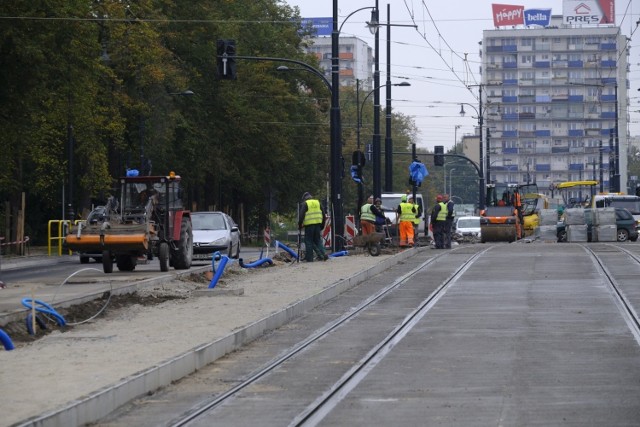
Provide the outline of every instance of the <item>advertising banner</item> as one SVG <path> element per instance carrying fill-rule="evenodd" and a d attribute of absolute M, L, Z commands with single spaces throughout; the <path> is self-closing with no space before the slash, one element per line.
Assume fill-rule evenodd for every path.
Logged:
<path fill-rule="evenodd" d="M 493 18 L 495 27 L 508 26 L 520 25 L 524 24 L 524 6 L 497 4 L 492 4 Z"/>
<path fill-rule="evenodd" d="M 524 19 L 524 25 L 537 25 L 546 27 L 550 25 L 551 19 L 551 9 L 528 9 L 524 11 L 525 16 Z"/>
<path fill-rule="evenodd" d="M 316 18 L 303 18 L 301 22 L 303 28 L 310 26 L 315 30 L 315 36 L 331 36 L 332 32 L 333 24 L 333 17 L 318 17 Z"/>
<path fill-rule="evenodd" d="M 585 24 L 615 24 L 615 0 L 563 0 L 563 22 L 566 24 L 576 25 Z"/>

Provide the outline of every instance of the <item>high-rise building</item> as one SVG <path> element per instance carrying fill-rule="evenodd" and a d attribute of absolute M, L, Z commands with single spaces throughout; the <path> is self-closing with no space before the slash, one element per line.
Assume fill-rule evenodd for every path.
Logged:
<path fill-rule="evenodd" d="M 572 26 L 564 24 L 561 16 L 553 16 L 549 27 L 515 28 L 501 28 L 484 31 L 481 47 L 482 65 L 482 82 L 480 86 L 485 146 L 484 161 L 487 182 L 536 183 L 542 192 L 550 193 L 553 184 L 565 181 L 588 180 L 603 180 L 604 192 L 614 189 L 619 178 L 619 191 L 627 192 L 627 148 L 629 47 L 626 38 L 617 26 Z"/>
<path fill-rule="evenodd" d="M 360 80 L 360 88 L 364 91 L 373 89 L 373 67 L 374 59 L 371 47 L 364 41 L 356 37 L 339 37 L 340 86 L 356 86 L 356 80 Z M 312 43 L 307 51 L 316 55 L 320 62 L 320 67 L 330 81 L 331 79 L 331 52 L 332 44 L 331 37 L 312 37 Z"/>

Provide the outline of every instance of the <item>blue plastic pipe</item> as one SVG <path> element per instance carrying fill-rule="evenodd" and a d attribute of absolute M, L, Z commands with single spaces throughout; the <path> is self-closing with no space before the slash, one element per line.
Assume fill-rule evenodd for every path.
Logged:
<path fill-rule="evenodd" d="M 342 251 L 336 252 L 329 255 L 329 257 L 335 257 L 346 256 L 348 255 L 348 251 L 344 250 Z"/>
<path fill-rule="evenodd" d="M 283 249 L 289 253 L 292 256 L 297 259 L 298 257 L 297 253 L 290 248 L 279 241 L 276 241 L 276 246 L 277 246 Z"/>
<path fill-rule="evenodd" d="M 1 341 L 3 345 L 5 349 L 5 350 L 9 351 L 15 349 L 15 347 L 12 341 L 9 336 L 4 330 L 0 329 L 0 343 Z"/>
<path fill-rule="evenodd" d="M 239 265 L 243 268 L 252 268 L 257 267 L 265 263 L 267 263 L 271 265 L 273 265 L 273 261 L 269 258 L 262 258 L 252 263 L 246 264 L 245 265 L 242 258 L 240 258 L 239 261 Z"/>
<path fill-rule="evenodd" d="M 65 326 L 66 322 L 63 316 L 58 313 L 53 307 L 46 303 L 40 300 L 34 300 L 31 298 L 22 298 L 22 305 L 29 309 L 33 309 L 34 302 L 37 306 L 35 308 L 36 311 L 44 313 L 49 315 L 55 318 L 59 326 Z"/>
<path fill-rule="evenodd" d="M 214 275 L 208 287 L 209 289 L 213 289 L 216 285 L 222 274 L 226 265 L 229 261 L 229 257 L 225 255 L 221 256 L 219 252 L 213 253 L 212 264 L 213 270 L 215 274 Z M 217 270 L 215 267 L 215 261 L 220 260 Z"/>

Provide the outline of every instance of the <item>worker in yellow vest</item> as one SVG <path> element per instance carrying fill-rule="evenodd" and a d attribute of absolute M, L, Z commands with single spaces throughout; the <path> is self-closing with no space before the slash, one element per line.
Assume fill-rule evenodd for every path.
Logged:
<path fill-rule="evenodd" d="M 430 220 L 435 242 L 435 249 L 446 249 L 445 238 L 445 229 L 447 221 L 447 207 L 443 200 L 443 195 L 437 195 L 436 199 L 436 203 L 431 213 Z"/>
<path fill-rule="evenodd" d="M 413 203 L 412 196 L 407 196 L 407 201 L 401 202 L 397 209 L 397 219 L 400 237 L 399 246 L 401 247 L 414 246 L 414 221 L 417 210 Z"/>
<path fill-rule="evenodd" d="M 298 225 L 300 230 L 304 227 L 305 234 L 304 238 L 305 244 L 305 261 L 310 262 L 314 262 L 314 252 L 318 255 L 318 259 L 326 261 L 328 257 L 325 253 L 324 246 L 322 242 L 322 231 L 324 224 L 326 215 L 319 201 L 313 198 L 309 191 L 303 194 L 299 215 Z"/>
<path fill-rule="evenodd" d="M 418 227 L 420 223 L 422 214 L 422 206 L 415 203 L 415 200 L 414 200 L 412 195 L 408 195 L 408 201 L 413 204 L 416 209 L 416 213 L 414 219 L 413 218 L 414 232 L 414 242 L 417 238 L 418 234 Z"/>

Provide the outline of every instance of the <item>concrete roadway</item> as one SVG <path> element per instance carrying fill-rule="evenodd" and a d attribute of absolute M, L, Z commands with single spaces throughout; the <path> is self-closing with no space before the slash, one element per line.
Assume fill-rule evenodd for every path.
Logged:
<path fill-rule="evenodd" d="M 366 377 L 329 412 L 319 425 L 338 426 L 408 425 L 413 426 L 637 426 L 640 422 L 640 349 L 638 333 L 631 331 L 592 257 L 580 245 L 534 243 L 530 244 L 496 244 L 463 274 L 418 324 L 395 348 L 372 368 Z M 381 341 L 405 314 L 413 309 L 458 266 L 464 257 L 463 247 L 414 276 L 409 287 L 381 301 L 373 312 L 349 321 L 346 326 L 294 359 L 192 425 L 244 425 L 285 426 L 337 380 L 376 343 Z M 181 383 L 136 404 L 134 410 L 115 414 L 99 426 L 158 425 L 228 384 L 233 384 L 285 348 L 412 269 L 434 253 L 427 249 L 391 268 L 286 326 Z M 640 265 L 610 245 L 592 245 L 631 303 L 640 313 Z M 640 254 L 640 246 L 630 243 L 619 245 Z"/>

